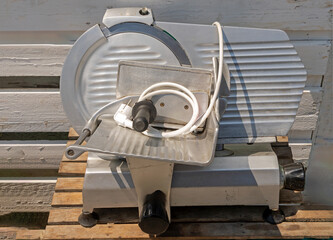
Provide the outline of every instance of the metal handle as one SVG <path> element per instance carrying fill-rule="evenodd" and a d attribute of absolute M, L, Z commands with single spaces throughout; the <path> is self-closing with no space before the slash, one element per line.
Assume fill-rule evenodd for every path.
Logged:
<path fill-rule="evenodd" d="M 70 159 L 74 159 L 78 157 L 84 153 L 86 151 L 85 148 L 80 148 L 82 143 L 84 142 L 86 138 L 90 136 L 90 131 L 87 129 L 85 129 L 80 135 L 79 137 L 74 144 L 66 148 L 66 152 L 65 153 L 66 157 Z"/>

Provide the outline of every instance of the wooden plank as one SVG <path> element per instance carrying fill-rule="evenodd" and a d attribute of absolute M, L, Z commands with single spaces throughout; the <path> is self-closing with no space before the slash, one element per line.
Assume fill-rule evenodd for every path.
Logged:
<path fill-rule="evenodd" d="M 11 179 L 5 178 L 7 179 L 0 179 L 0 212 L 42 212 L 49 211 L 53 192 L 55 187 L 56 179 L 54 178 L 31 178 Z"/>
<path fill-rule="evenodd" d="M 48 221 L 48 225 L 61 225 L 78 224 L 78 218 L 82 211 L 82 208 L 78 208 L 72 207 L 70 208 L 52 208 L 50 211 Z"/>
<path fill-rule="evenodd" d="M 0 76 L 59 76 L 61 72 L 64 60 L 68 53 L 72 45 L 53 45 L 45 44 L 37 45 L 33 44 L 11 45 L 3 44 L 0 48 L 0 61 L 3 67 L 0 70 Z"/>
<path fill-rule="evenodd" d="M 6 44 L 0 44 L 0 62 L 5 66 L 0 69 L 0 76 L 60 76 L 61 74 L 63 63 L 72 45 L 42 44 L 14 44 L 10 45 Z M 306 68 L 309 76 L 321 76 L 325 74 L 331 42 L 322 40 L 302 41 L 296 40 L 298 41 L 292 41 Z M 309 81 L 309 85 L 312 85 L 312 81 L 318 82 L 318 77 L 311 77 Z"/>
<path fill-rule="evenodd" d="M 75 140 L 69 140 L 68 142 L 67 140 L 66 147 L 66 148 L 71 145 L 72 145 L 77 141 Z"/>
<path fill-rule="evenodd" d="M 277 142 L 279 142 L 283 143 L 288 142 L 288 136 L 277 136 L 276 139 Z"/>
<path fill-rule="evenodd" d="M 65 141 L 50 141 L 38 140 L 36 141 L 0 141 L 0 169 L 58 169 L 62 157 L 62 153 L 65 149 Z"/>
<path fill-rule="evenodd" d="M 25 240 L 42 239 L 42 235 L 44 234 L 44 229 L 33 230 L 29 229 L 21 229 L 17 232 L 16 236 L 16 240 L 24 239 Z"/>
<path fill-rule="evenodd" d="M 333 113 L 333 48 L 331 45 L 331 49 L 330 53 L 328 66 L 327 71 L 323 79 L 323 91 L 324 91 L 322 99 L 323 100 L 320 109 L 320 113 L 318 123 L 318 128 L 315 134 L 315 143 L 320 144 L 332 146 L 333 138 L 333 117 L 332 119 Z"/>
<path fill-rule="evenodd" d="M 0 110 L 1 116 L 0 129 L 4 132 L 37 132 L 67 132 L 70 125 L 63 110 L 59 92 L 52 90 L 44 90 L 42 91 L 27 91 L 23 92 L 7 91 L 0 92 Z M 292 129 L 295 130 L 313 130 L 315 129 L 318 112 L 318 104 L 321 99 L 322 90 L 317 87 L 304 90 L 304 95 L 301 100 L 300 107 L 298 111 L 299 115 Z M 11 99 L 11 101 L 6 101 L 6 99 Z"/>
<path fill-rule="evenodd" d="M 172 207 L 172 222 L 238 222 L 263 222 L 262 213 L 265 207 L 236 207 L 231 206 L 227 207 Z M 123 208 L 119 209 L 95 209 L 99 217 L 99 224 L 112 223 L 138 223 L 138 215 L 137 208 Z M 296 214 L 291 209 L 283 208 L 284 212 L 286 215 L 286 222 L 307 222 L 311 221 L 316 222 L 333 222 L 333 210 L 298 210 Z M 82 211 L 82 208 L 54 208 L 50 210 L 48 222 L 49 225 L 61 225 L 78 224 L 78 218 Z"/>
<path fill-rule="evenodd" d="M 304 131 L 312 131 L 316 129 L 316 125 L 318 117 L 320 103 L 322 99 L 322 88 L 320 87 L 307 87 L 303 92 L 302 98 L 298 109 L 296 118 L 291 128 L 291 131 L 299 131 L 297 132 Z"/>
<path fill-rule="evenodd" d="M 308 75 L 323 75 L 326 71 L 331 44 L 331 42 L 329 41 L 291 41 L 294 45 L 296 50 L 300 57 L 303 63 L 306 68 Z"/>
<path fill-rule="evenodd" d="M 69 130 L 68 137 L 70 140 L 76 140 L 79 136 L 79 134 L 74 130 L 75 129 L 71 127 Z"/>
<path fill-rule="evenodd" d="M 58 178 L 57 181 L 55 188 L 56 193 L 57 192 L 63 191 L 69 192 L 82 191 L 83 187 L 84 178 L 76 177 L 72 177 L 74 178 Z"/>
<path fill-rule="evenodd" d="M 291 129 L 292 130 L 304 131 L 315 130 L 317 125 L 318 114 L 311 114 L 313 115 L 308 115 L 296 116 L 295 121 L 292 126 Z"/>
<path fill-rule="evenodd" d="M 83 204 L 82 199 L 82 192 L 54 192 L 53 196 L 52 203 L 51 202 L 52 207 L 56 207 L 63 206 L 61 207 L 68 206 L 79 206 Z"/>
<path fill-rule="evenodd" d="M 42 235 L 44 231 L 43 229 L 39 229 L 33 230 L 25 228 L 13 227 L 0 227 L 0 239 L 15 239 L 20 240 L 18 239 L 34 240 L 41 239 Z"/>
<path fill-rule="evenodd" d="M 220 239 L 224 239 L 229 237 L 242 239 L 253 238 L 302 238 L 306 237 L 327 238 L 333 236 L 333 227 L 332 223 L 322 222 L 285 222 L 278 225 L 273 225 L 266 223 L 256 223 L 239 222 L 235 223 L 172 223 L 166 233 L 163 234 L 161 238 L 166 237 L 170 239 L 177 237 L 195 239 L 205 239 L 209 238 Z M 89 228 L 85 228 L 79 225 L 73 225 L 47 226 L 44 235 L 44 239 L 88 239 L 92 238 L 96 239 L 115 238 L 133 238 L 148 239 L 149 236 L 141 231 L 137 224 L 102 224 Z"/>
<path fill-rule="evenodd" d="M 319 103 L 320 105 L 322 99 L 323 91 L 321 87 L 307 87 L 309 88 L 304 89 L 302 97 L 300 103 L 297 113 L 297 116 L 306 116 L 316 114 L 320 113 L 319 112 Z"/>
<path fill-rule="evenodd" d="M 333 210 L 299 210 L 296 215 L 286 217 L 286 221 L 305 222 L 319 222 L 323 221 L 324 222 L 333 222 Z"/>
<path fill-rule="evenodd" d="M 291 148 L 293 155 L 293 159 L 296 161 L 304 161 L 308 159 L 309 159 L 312 146 L 312 143 L 310 139 L 308 142 L 294 143 L 289 143 L 289 145 Z"/>
<path fill-rule="evenodd" d="M 325 75 L 323 83 L 324 92 L 323 101 L 320 108 L 319 118 L 317 128 L 314 134 L 314 146 L 311 155 L 311 160 L 309 164 L 310 166 L 307 172 L 307 186 L 304 193 L 305 197 L 309 202 L 327 205 L 332 205 L 333 193 L 332 189 L 333 183 L 333 166 L 332 162 L 333 150 L 333 82 L 333 48 L 331 48 L 327 72 Z"/>
<path fill-rule="evenodd" d="M 8 90 L 0 92 L 0 126 L 1 132 L 67 132 L 70 126 L 70 125 L 63 111 L 62 104 L 60 98 L 59 91 L 47 89 L 36 91 L 27 91 L 29 90 L 21 91 L 16 90 L 10 91 Z"/>
<path fill-rule="evenodd" d="M 288 137 L 291 142 L 295 142 L 299 141 L 310 140 L 312 139 L 313 131 L 314 130 L 302 130 L 304 131 L 296 130 L 290 130 L 288 133 Z"/>
<path fill-rule="evenodd" d="M 84 162 L 61 162 L 60 165 L 59 170 L 59 174 L 62 176 L 84 176 L 86 168 L 86 163 Z"/>
<path fill-rule="evenodd" d="M 330 19 L 330 8 L 331 4 L 329 0 L 305 1 L 289 1 L 279 0 L 273 1 L 267 0 L 259 1 L 251 0 L 246 4 L 241 0 L 228 0 L 224 1 L 214 0 L 208 2 L 184 0 L 182 1 L 171 0 L 167 2 L 163 1 L 141 1 L 129 0 L 125 1 L 117 0 L 110 1 L 106 0 L 101 0 L 96 2 L 92 5 L 90 0 L 61 0 L 55 1 L 49 0 L 45 0 L 41 2 L 27 2 L 23 0 L 14 1 L 6 0 L 2 0 L 0 6 L 0 30 L 6 31 L 82 31 L 101 21 L 106 8 L 111 8 L 124 7 L 145 6 L 153 9 L 155 19 L 159 21 L 184 22 L 193 23 L 210 24 L 215 21 L 220 21 L 225 25 L 256 27 L 273 28 L 279 28 L 287 30 L 331 30 Z"/>

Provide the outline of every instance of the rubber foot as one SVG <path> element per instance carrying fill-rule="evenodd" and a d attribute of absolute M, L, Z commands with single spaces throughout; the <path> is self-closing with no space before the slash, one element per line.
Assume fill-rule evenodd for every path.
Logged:
<path fill-rule="evenodd" d="M 227 149 L 222 149 L 224 150 L 218 150 L 215 152 L 215 156 L 218 157 L 224 157 L 233 155 L 235 153 L 231 150 Z"/>
<path fill-rule="evenodd" d="M 274 211 L 268 208 L 264 211 L 263 216 L 264 220 L 269 223 L 272 224 L 277 224 L 281 223 L 285 220 L 285 216 L 284 212 L 280 209 L 278 210 L 274 210 Z"/>
<path fill-rule="evenodd" d="M 98 219 L 98 215 L 94 212 L 90 213 L 86 213 L 82 212 L 79 217 L 78 220 L 81 226 L 89 228 L 95 226 L 97 223 Z"/>

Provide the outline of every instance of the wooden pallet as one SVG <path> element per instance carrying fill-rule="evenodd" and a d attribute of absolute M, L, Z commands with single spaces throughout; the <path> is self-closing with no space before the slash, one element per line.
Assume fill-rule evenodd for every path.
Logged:
<path fill-rule="evenodd" d="M 161 238 L 172 239 L 176 238 L 197 239 L 203 239 L 212 238 L 216 239 L 235 238 L 242 239 L 257 238 L 261 238 L 265 239 L 270 238 L 302 238 L 306 237 L 321 238 L 327 238 L 333 235 L 333 210 L 329 210 L 324 208 L 320 209 L 312 206 L 312 208 L 302 206 L 298 209 L 291 207 L 284 208 L 286 216 L 286 221 L 278 225 L 272 225 L 263 221 L 262 216 L 263 207 L 182 207 L 172 208 L 172 222 L 167 232 L 162 235 Z M 81 239 L 136 238 L 144 239 L 149 238 L 149 235 L 142 232 L 137 224 L 138 220 L 137 208 L 98 210 L 100 219 L 98 224 L 91 228 L 85 228 L 79 225 L 77 220 L 82 208 L 82 194 L 83 182 L 86 166 L 87 154 L 84 154 L 76 160 L 70 160 L 64 156 L 60 165 L 59 172 L 60 176 L 57 181 L 53 198 L 52 205 L 46 229 L 43 235 L 43 239 Z M 282 201 L 299 201 L 299 194 L 290 193 L 286 191 L 282 196 Z M 68 145 L 73 144 L 77 135 L 74 130 L 70 130 Z M 288 157 L 285 151 L 281 151 L 280 158 Z M 276 147 L 284 147 L 286 143 L 282 143 Z M 281 143 L 287 140 L 282 138 Z"/>

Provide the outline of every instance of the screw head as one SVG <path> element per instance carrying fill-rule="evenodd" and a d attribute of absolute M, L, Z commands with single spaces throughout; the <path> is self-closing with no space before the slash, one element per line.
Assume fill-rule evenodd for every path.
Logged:
<path fill-rule="evenodd" d="M 142 15 L 149 15 L 149 11 L 147 7 L 143 7 L 145 8 L 140 9 L 139 13 Z"/>
<path fill-rule="evenodd" d="M 74 151 L 71 149 L 67 151 L 67 153 L 69 156 L 73 156 L 74 155 Z"/>

